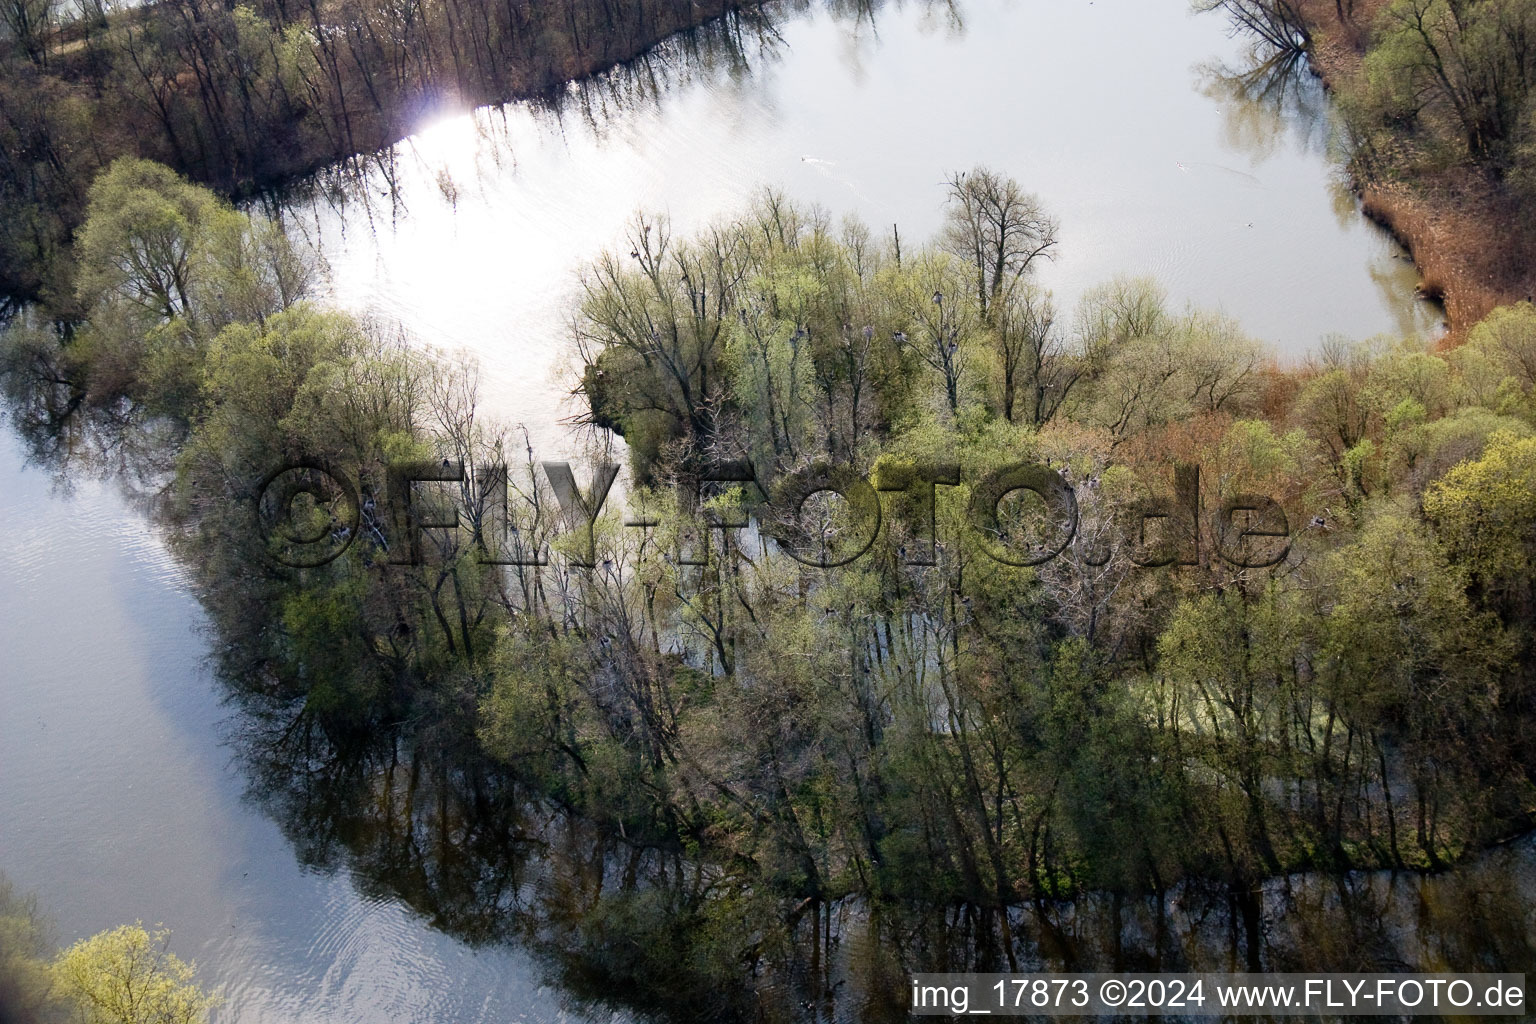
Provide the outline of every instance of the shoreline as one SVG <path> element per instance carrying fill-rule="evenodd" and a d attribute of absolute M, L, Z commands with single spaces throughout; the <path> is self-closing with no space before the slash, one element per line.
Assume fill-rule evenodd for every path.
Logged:
<path fill-rule="evenodd" d="M 151 159 L 235 202 L 292 186 L 324 169 L 362 159 L 394 146 L 420 128 L 424 111 L 438 114 L 520 102 L 550 102 L 572 83 L 591 80 L 643 59 L 671 41 L 698 32 L 736 33 L 765 15 L 766 0 L 698 0 L 631 7 L 629 20 L 615 20 L 608 0 L 567 0 L 567 10 L 589 21 L 554 24 L 527 4 L 505 9 L 519 32 L 461 55 L 454 17 L 423 27 L 421 38 L 392 50 L 353 52 L 332 44 L 332 32 L 360 47 L 367 24 L 265 7 L 250 19 L 264 32 L 303 45 L 293 67 L 278 69 L 276 42 L 267 68 L 243 70 L 235 91 L 222 64 L 210 69 L 204 47 L 223 44 L 217 33 L 235 24 L 175 23 L 183 8 L 159 3 L 116 14 L 106 26 L 74 23 L 57 30 L 47 59 L 33 65 L 20 51 L 0 55 L 14 82 L 9 93 L 0 90 L 0 130 L 9 127 L 14 140 L 0 132 L 0 141 L 14 150 L 0 161 L 0 204 L 16 204 L 15 225 L 0 233 L 0 311 L 42 300 L 65 320 L 74 320 L 71 249 L 91 182 L 117 158 Z M 150 21 L 165 31 L 165 80 L 155 84 L 158 113 L 116 96 L 111 67 L 114 55 L 149 34 Z M 75 108 L 89 112 L 83 123 L 70 122 L 64 114 Z M 415 54 L 417 64 L 397 66 L 400 53 Z M 298 74 L 309 92 L 283 77 Z M 32 112 L 23 125 L 12 109 Z M 141 23 L 138 36 L 120 30 Z"/>
<path fill-rule="evenodd" d="M 1508 187 L 1477 168 L 1463 164 L 1434 172 L 1403 175 L 1373 174 L 1352 154 L 1346 166 L 1363 215 L 1386 231 L 1405 248 L 1421 276 L 1420 294 L 1443 306 L 1448 331 L 1439 344 L 1448 349 L 1463 343 L 1472 327 L 1496 307 L 1530 299 L 1536 291 L 1536 232 L 1530 231 L 1528 214 Z M 1334 3 L 1310 0 L 1301 6 L 1313 39 L 1306 55 L 1308 64 L 1330 94 L 1337 95 L 1340 84 L 1362 72 L 1367 28 L 1387 0 L 1361 0 L 1351 25 L 1341 21 Z M 1499 238 L 1501 245 L 1485 244 Z"/>

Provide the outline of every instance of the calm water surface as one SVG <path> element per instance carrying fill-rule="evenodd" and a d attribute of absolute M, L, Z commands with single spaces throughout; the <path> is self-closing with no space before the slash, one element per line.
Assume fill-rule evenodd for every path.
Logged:
<path fill-rule="evenodd" d="M 288 208 L 329 260 L 338 302 L 402 325 L 425 344 L 474 352 L 483 367 L 492 412 L 529 426 L 541 451 L 562 449 L 571 367 L 566 325 L 581 268 L 604 248 L 622 245 L 625 222 L 639 209 L 669 213 L 680 231 L 738 212 L 766 185 L 887 232 L 896 224 L 906 245 L 929 239 L 940 226 L 945 175 L 981 163 L 1010 174 L 1041 197 L 1062 222 L 1060 257 L 1042 276 L 1066 312 L 1085 289 L 1119 274 L 1153 275 L 1176 302 L 1224 309 L 1280 353 L 1298 357 L 1327 334 L 1419 333 L 1438 324 L 1437 312 L 1414 297 L 1417 274 L 1390 239 L 1360 216 L 1328 151 L 1329 117 L 1323 89 L 1305 72 L 1284 80 L 1274 102 L 1256 102 L 1233 89 L 1233 77 L 1254 62 L 1222 17 L 1191 15 L 1184 0 L 967 0 L 953 4 L 893 3 L 864 18 L 777 6 L 772 36 L 741 30 L 742 60 L 715 44 L 694 59 L 677 47 L 652 64 L 573 91 L 558 114 L 524 105 L 440 118 L 392 152 L 388 174 Z"/>
<path fill-rule="evenodd" d="M 490 411 L 527 425 L 541 454 L 569 448 L 566 319 L 579 268 L 603 247 L 620 244 L 624 220 L 637 208 L 668 211 L 683 230 L 741 209 L 764 183 L 920 242 L 939 226 L 945 172 L 984 161 L 1036 189 L 1063 221 L 1061 257 L 1044 275 L 1065 308 L 1087 287 L 1118 273 L 1155 274 L 1177 301 L 1222 307 L 1281 352 L 1297 356 L 1330 331 L 1359 336 L 1432 330 L 1437 315 L 1412 296 L 1416 277 L 1392 244 L 1358 216 L 1327 155 L 1327 114 L 1316 84 L 1302 79 L 1278 105 L 1241 100 L 1219 68 L 1246 68 L 1244 49 L 1217 19 L 1188 17 L 1183 0 L 976 0 L 959 5 L 894 4 L 865 19 L 778 8 L 773 39 L 743 33 L 744 63 L 728 52 L 669 50 L 663 60 L 572 93 L 558 114 L 526 106 L 442 118 L 394 150 L 362 188 L 321 178 L 312 197 L 289 203 L 292 222 L 315 239 L 330 266 L 336 300 L 404 327 L 423 343 L 473 351 L 483 363 Z M 226 1000 L 219 1022 L 611 1019 L 607 1011 L 579 1010 L 542 981 L 541 967 L 517 949 L 472 950 L 349 873 L 301 867 L 289 840 L 252 795 L 228 739 L 242 725 L 209 667 L 203 619 L 185 578 L 146 520 L 115 486 L 80 479 L 63 488 L 6 437 L 0 458 L 0 869 L 42 898 L 65 942 L 126 921 L 164 922 Z"/>

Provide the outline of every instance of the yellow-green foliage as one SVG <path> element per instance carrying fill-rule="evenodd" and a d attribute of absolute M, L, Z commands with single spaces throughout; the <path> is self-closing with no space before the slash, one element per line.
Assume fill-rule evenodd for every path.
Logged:
<path fill-rule="evenodd" d="M 103 401 L 125 392 L 150 402 L 157 411 L 183 416 L 196 403 L 203 354 L 212 336 L 230 324 L 255 324 L 301 300 L 308 292 L 311 267 L 289 244 L 280 226 L 236 211 L 208 190 L 191 184 L 164 166 L 146 160 L 118 159 L 92 183 L 87 215 L 76 242 L 78 299 L 92 317 L 80 340 L 81 355 L 89 365 L 92 388 Z"/>
<path fill-rule="evenodd" d="M 365 323 L 297 302 L 255 313 L 215 291 L 111 275 L 111 241 L 145 229 L 106 215 L 93 232 L 98 339 L 133 330 L 145 348 L 174 350 L 192 392 L 177 495 L 213 616 L 262 694 L 294 699 L 318 736 L 422 729 L 445 759 L 489 754 L 517 789 L 589 820 L 639 851 L 682 852 L 710 882 L 691 897 L 620 890 L 591 921 L 601 949 L 655 936 L 660 957 L 708 976 L 781 941 L 738 934 L 740 916 L 770 905 L 818 907 L 846 895 L 997 907 L 1082 886 L 1164 891 L 1192 875 L 1248 885 L 1267 872 L 1435 864 L 1528 818 L 1528 753 L 1516 743 L 1531 692 L 1521 658 L 1536 506 L 1536 445 L 1529 419 L 1536 308 L 1498 310 L 1457 354 L 1413 342 L 1328 340 L 1308 366 L 1285 371 L 1222 316 L 1170 309 L 1155 283 L 1127 278 L 1091 291 L 1069 325 L 1036 315 L 1033 340 L 1001 342 L 1018 290 L 997 298 L 953 250 L 871 245 L 869 233 L 766 195 L 748 216 L 684 240 L 642 218 L 627 250 L 593 267 L 576 321 L 592 412 L 624 426 L 639 475 L 684 485 L 628 488 L 628 516 L 611 501 L 592 533 L 596 565 L 572 565 L 589 538 L 561 518 L 536 466 L 513 466 L 507 512 L 526 548 L 549 552 L 547 567 L 481 565 L 476 541 L 499 523 L 482 478 L 434 492 L 474 529 L 434 529 L 424 565 L 386 565 L 406 544 L 388 521 L 330 565 L 286 573 L 254 554 L 246 489 L 279 459 L 309 454 L 354 473 L 360 498 L 377 494 L 390 461 L 521 462 L 524 447 L 477 418 L 471 378 L 434 356 L 379 341 Z M 695 508 L 689 476 L 714 459 L 751 459 L 768 494 L 818 462 L 877 480 L 882 528 L 858 559 L 831 570 L 809 568 L 758 537 L 815 535 L 736 480 Z M 969 514 L 976 481 L 1004 467 L 1048 461 L 1073 487 L 1077 532 L 1056 557 L 1019 567 L 988 557 Z M 1291 523 L 1273 567 L 1222 559 L 1211 518 L 1237 497 L 1273 497 Z M 223 216 L 161 175 L 128 166 L 117 177 L 162 242 Z M 1200 543 L 1180 544 L 1180 564 L 1140 565 L 1136 551 L 1181 522 L 1185 508 L 1151 507 L 1200 464 Z M 993 542 L 1045 552 L 1042 503 L 1021 486 L 1001 496 Z M 856 549 L 869 523 L 818 492 L 823 543 Z M 960 467 L 934 495 L 899 483 L 923 464 Z M 34 331 L 14 351 L 29 364 L 44 357 Z M 731 541 L 707 519 L 752 523 Z M 129 377 L 154 362 L 123 360 Z"/>
<path fill-rule="evenodd" d="M 139 924 L 113 929 L 82 940 L 60 954 L 53 966 L 54 979 L 62 997 L 72 1004 L 82 1024 L 199 1024 L 220 1001 L 203 991 L 195 982 L 195 967 L 168 951 L 169 932 L 162 930 L 151 932 Z"/>
<path fill-rule="evenodd" d="M 1454 559 L 1487 583 L 1528 581 L 1536 564 L 1532 562 L 1536 552 L 1536 439 L 1507 432 L 1490 435 L 1482 458 L 1455 466 L 1425 494 L 1424 513 L 1434 521 Z"/>
<path fill-rule="evenodd" d="M 1536 4 L 1529 0 L 1394 0 L 1377 16 L 1371 48 L 1364 63 L 1371 105 L 1388 118 L 1419 117 L 1433 125 L 1440 118 L 1449 128 L 1447 142 L 1454 142 L 1474 160 L 1497 161 L 1521 135 L 1532 73 L 1536 66 Z"/>

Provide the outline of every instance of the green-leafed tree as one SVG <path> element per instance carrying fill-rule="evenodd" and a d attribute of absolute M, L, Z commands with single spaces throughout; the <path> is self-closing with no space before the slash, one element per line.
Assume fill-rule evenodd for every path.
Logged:
<path fill-rule="evenodd" d="M 200 1024 L 220 1001 L 197 986 L 195 965 L 183 961 L 168 950 L 169 931 L 147 931 L 141 924 L 113 929 L 83 940 L 59 954 L 53 966 L 54 979 L 62 998 L 69 1002 L 79 1024 Z"/>

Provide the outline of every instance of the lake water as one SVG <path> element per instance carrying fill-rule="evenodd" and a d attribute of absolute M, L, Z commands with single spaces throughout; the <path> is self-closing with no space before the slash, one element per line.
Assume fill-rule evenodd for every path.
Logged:
<path fill-rule="evenodd" d="M 637 210 L 666 212 L 683 231 L 739 211 L 766 185 L 887 232 L 896 224 L 907 246 L 930 238 L 940 226 L 946 174 L 985 163 L 1036 192 L 1062 222 L 1059 258 L 1042 273 L 1066 313 L 1084 290 L 1119 274 L 1152 275 L 1176 302 L 1224 309 L 1280 354 L 1298 358 L 1324 336 L 1423 333 L 1439 323 L 1439 313 L 1413 295 L 1418 276 L 1389 237 L 1361 217 L 1328 151 L 1329 118 L 1324 90 L 1305 71 L 1276 82 L 1272 101 L 1256 101 L 1232 86 L 1254 61 L 1220 16 L 1190 14 L 1186 0 L 967 0 L 955 3 L 888 4 L 868 18 L 834 14 L 819 5 L 795 15 L 779 4 L 772 38 L 743 28 L 734 53 L 717 42 L 694 57 L 674 46 L 652 65 L 574 90 L 558 113 L 527 105 L 440 117 L 391 153 L 389 177 L 288 206 L 296 224 L 317 242 L 331 267 L 338 302 L 401 325 L 425 344 L 474 352 L 484 371 L 488 404 L 497 416 L 527 424 L 541 453 L 569 444 L 559 420 L 572 412 L 568 321 L 582 268 L 602 249 L 622 246 L 625 223 Z"/>
<path fill-rule="evenodd" d="M 738 211 L 765 183 L 918 243 L 939 226 L 945 173 L 984 162 L 1035 189 L 1063 222 L 1061 256 L 1043 275 L 1065 309 L 1086 287 L 1119 273 L 1155 274 L 1176 301 L 1222 307 L 1279 352 L 1298 358 L 1322 336 L 1432 331 L 1439 315 L 1413 296 L 1416 275 L 1393 244 L 1358 215 L 1327 152 L 1328 118 L 1319 86 L 1303 76 L 1278 104 L 1244 101 L 1216 68 L 1246 68 L 1244 48 L 1216 17 L 1190 17 L 1182 0 L 971 0 L 952 4 L 888 4 L 869 17 L 776 6 L 772 34 L 743 27 L 734 47 L 668 48 L 652 64 L 572 92 L 558 112 L 527 106 L 441 117 L 394 150 L 361 188 L 320 177 L 314 196 L 289 202 L 290 222 L 313 237 L 329 263 L 336 300 L 404 327 L 423 344 L 471 350 L 482 362 L 490 411 L 527 425 L 541 456 L 570 448 L 567 319 L 580 267 L 605 246 L 620 245 L 624 221 L 637 208 L 669 211 L 682 229 Z M 251 786 L 230 740 L 245 724 L 209 665 L 205 623 L 186 579 L 139 508 L 116 485 L 24 467 L 24 449 L 10 436 L 0 447 L 0 870 L 40 896 L 66 942 L 136 918 L 175 929 L 174 951 L 199 960 L 203 978 L 227 998 L 217 1021 L 473 1021 L 610 1019 L 545 984 L 542 964 L 513 946 L 471 949 L 351 869 L 310 869 Z"/>

